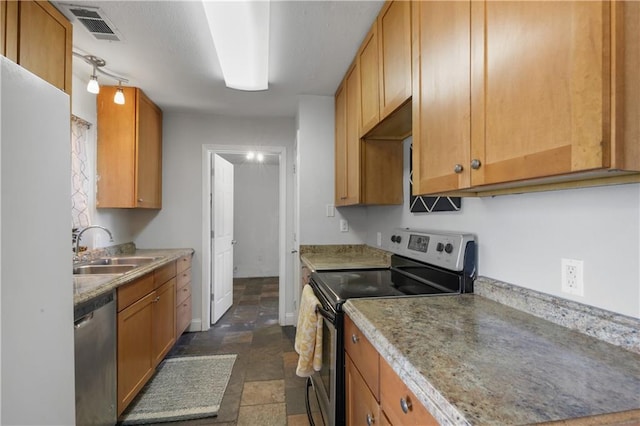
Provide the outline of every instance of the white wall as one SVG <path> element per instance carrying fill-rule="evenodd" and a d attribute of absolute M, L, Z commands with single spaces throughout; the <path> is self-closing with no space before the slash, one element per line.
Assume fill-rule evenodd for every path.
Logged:
<path fill-rule="evenodd" d="M 395 207 L 368 207 L 368 235 L 366 240 L 369 245 L 376 245 L 376 232 L 383 232 L 383 247 L 387 246 L 393 227 L 408 227 L 473 232 L 479 237 L 479 273 L 486 276 L 630 316 L 640 317 L 640 185 L 636 184 L 549 192 L 463 199 L 461 212 L 421 214 L 410 213 L 408 207 L 408 139 L 405 143 L 405 204 Z M 584 260 L 584 298 L 560 292 L 560 258 Z"/>
<path fill-rule="evenodd" d="M 292 149 L 295 133 L 295 121 L 290 118 L 278 118 L 246 119 L 182 113 L 165 113 L 163 120 L 163 208 L 159 211 L 133 211 L 133 229 L 140 231 L 135 241 L 140 248 L 186 247 L 195 249 L 192 271 L 192 300 L 194 325 L 200 324 L 202 317 L 202 261 L 201 250 L 208 237 L 202 233 L 202 181 L 203 145 L 248 145 L 257 147 L 264 146 L 286 146 L 289 164 L 293 162 Z M 281 278 L 286 285 L 279 290 L 285 292 L 285 312 L 293 312 L 292 273 L 292 258 L 286 258 L 287 276 Z M 287 205 L 287 236 L 292 236 L 291 205 Z M 287 171 L 287 191 L 291 192 L 292 182 L 292 172 Z M 291 245 L 291 237 L 286 240 L 288 253 Z"/>
<path fill-rule="evenodd" d="M 279 165 L 269 165 L 252 163 L 234 164 L 234 239 L 236 243 L 234 247 L 234 277 L 273 277 L 279 274 Z"/>
<path fill-rule="evenodd" d="M 300 244 L 360 244 L 367 237 L 366 220 L 366 207 L 346 207 L 335 209 L 335 217 L 326 217 L 327 205 L 334 205 L 334 151 L 334 98 L 330 96 L 300 96 L 299 101 L 297 121 L 299 136 L 298 146 L 300 162 L 299 166 L 300 180 Z M 350 226 L 349 232 L 340 232 L 340 219 L 346 219 Z"/>
<path fill-rule="evenodd" d="M 81 244 L 86 245 L 89 249 L 114 245 L 134 241 L 137 230 L 131 227 L 131 211 L 127 209 L 96 209 L 96 190 L 97 186 L 96 173 L 97 112 L 96 107 L 96 96 L 86 91 L 88 73 L 80 75 L 73 74 L 72 85 L 72 113 L 77 116 L 92 124 L 87 136 L 88 144 L 87 150 L 89 163 L 88 172 L 92 191 L 89 195 L 90 216 L 92 225 L 101 225 L 111 230 L 115 241 L 110 243 L 107 234 L 99 230 L 90 230 L 83 234 Z"/>

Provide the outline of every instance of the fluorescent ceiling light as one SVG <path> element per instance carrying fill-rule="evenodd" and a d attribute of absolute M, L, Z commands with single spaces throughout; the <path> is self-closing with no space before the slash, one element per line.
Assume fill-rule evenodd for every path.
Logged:
<path fill-rule="evenodd" d="M 202 0 L 205 12 L 227 88 L 249 91 L 268 90 L 269 28 L 270 12 L 270 3 L 266 0 L 247 1 L 243 0 L 227 1 L 212 1 Z"/>

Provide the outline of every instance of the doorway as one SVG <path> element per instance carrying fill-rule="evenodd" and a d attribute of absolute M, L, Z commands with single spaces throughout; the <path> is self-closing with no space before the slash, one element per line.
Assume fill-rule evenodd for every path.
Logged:
<path fill-rule="evenodd" d="M 212 291 L 212 280 L 215 276 L 212 245 L 213 232 L 212 219 L 215 214 L 213 203 L 215 196 L 212 180 L 213 160 L 215 154 L 241 167 L 249 162 L 246 157 L 249 152 L 253 152 L 257 155 L 258 151 L 255 147 L 235 145 L 231 146 L 213 145 L 205 145 L 203 149 L 203 214 L 202 227 L 203 231 L 202 294 L 202 327 L 203 331 L 211 327 L 213 322 Z M 280 146 L 265 147 L 261 146 L 259 151 L 264 157 L 265 168 L 277 169 L 277 187 L 273 191 L 272 197 L 277 198 L 277 213 L 275 235 L 271 237 L 271 242 L 276 239 L 279 311 L 278 315 L 280 324 L 285 323 L 286 231 L 286 172 L 287 162 L 286 147 Z M 248 271 L 246 266 L 237 265 L 234 260 L 234 278 L 238 272 L 246 275 L 258 271 Z M 236 247 L 243 245 L 246 252 L 252 242 L 246 240 L 246 232 L 243 241 L 233 236 L 237 243 Z M 237 222 L 238 216 L 245 219 L 249 216 L 236 212 L 232 215 Z M 259 255 L 264 262 L 266 257 L 276 255 L 272 253 Z M 255 209 L 261 211 L 260 206 L 256 204 Z M 221 313 L 215 313 L 218 318 Z"/>

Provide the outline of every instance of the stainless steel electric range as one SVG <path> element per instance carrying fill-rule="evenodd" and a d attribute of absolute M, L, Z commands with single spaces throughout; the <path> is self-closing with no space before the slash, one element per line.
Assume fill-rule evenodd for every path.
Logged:
<path fill-rule="evenodd" d="M 399 229 L 392 234 L 389 250 L 393 253 L 390 268 L 357 270 L 358 269 L 317 271 L 312 274 L 310 283 L 322 306 L 318 311 L 323 317 L 323 364 L 321 370 L 311 377 L 311 383 L 316 395 L 324 423 L 329 426 L 345 425 L 344 313 L 341 306 L 350 298 L 374 297 L 398 297 L 451 295 L 473 292 L 473 283 L 477 274 L 476 238 L 473 234 L 405 229 Z"/>

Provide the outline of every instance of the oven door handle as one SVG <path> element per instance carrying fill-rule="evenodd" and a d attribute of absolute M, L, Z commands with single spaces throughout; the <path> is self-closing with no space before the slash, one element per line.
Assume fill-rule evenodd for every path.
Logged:
<path fill-rule="evenodd" d="M 336 319 L 335 314 L 329 311 L 318 305 L 317 304 L 316 309 L 315 308 L 316 313 L 320 313 L 320 315 L 329 321 L 335 327 L 336 323 Z"/>

